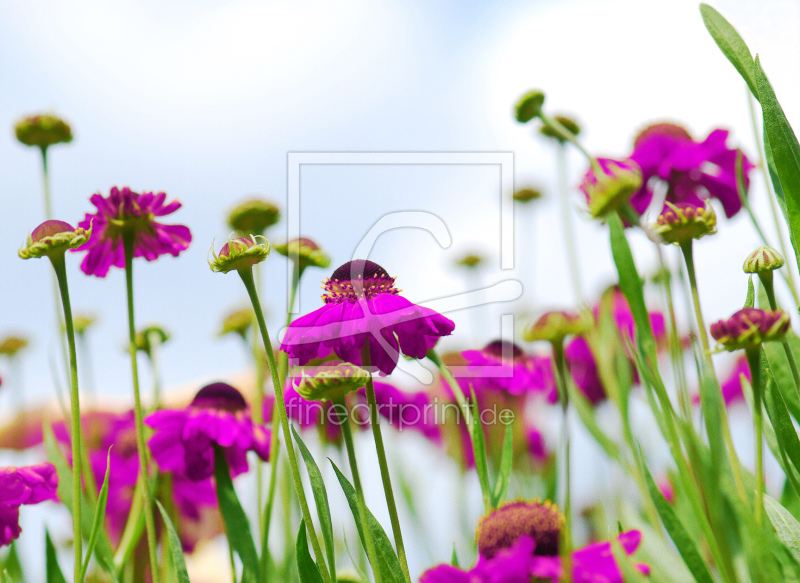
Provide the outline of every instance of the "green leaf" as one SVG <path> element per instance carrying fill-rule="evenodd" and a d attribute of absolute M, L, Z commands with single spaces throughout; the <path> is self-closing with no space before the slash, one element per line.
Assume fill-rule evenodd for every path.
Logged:
<path fill-rule="evenodd" d="M 750 275 L 748 281 L 748 288 L 745 302 L 743 308 L 754 308 L 755 300 L 755 291 L 752 274 Z"/>
<path fill-rule="evenodd" d="M 473 450 L 476 471 L 478 476 L 485 503 L 491 504 L 491 490 L 489 478 L 485 436 L 480 418 L 480 412 L 478 408 L 478 403 L 474 387 L 470 383 L 470 400 L 466 403 L 470 411 L 468 421 L 468 428 L 471 438 L 471 443 Z"/>
<path fill-rule="evenodd" d="M 242 583 L 257 583 L 259 572 L 259 561 L 248 520 L 244 512 L 234 489 L 224 451 L 220 446 L 214 445 L 216 491 L 220 509 L 225 525 L 228 541 L 231 547 L 239 556 L 243 564 Z"/>
<path fill-rule="evenodd" d="M 506 495 L 509 485 L 509 480 L 512 468 L 513 458 L 513 438 L 512 425 L 506 425 L 502 448 L 500 467 L 496 483 L 492 495 L 492 506 L 496 508 L 499 504 L 505 500 Z"/>
<path fill-rule="evenodd" d="M 323 579 L 319 568 L 312 558 L 309 550 L 305 524 L 304 519 L 301 519 L 300 527 L 298 533 L 296 544 L 296 556 L 300 583 L 323 583 Z"/>
<path fill-rule="evenodd" d="M 168 535 L 168 539 L 170 554 L 176 573 L 177 583 L 190 583 L 181 541 L 179 536 L 167 512 L 160 501 L 156 500 L 155 502 L 160 512 Z"/>
<path fill-rule="evenodd" d="M 293 436 L 299 448 L 307 469 L 313 493 L 322 533 L 325 544 L 325 548 L 332 579 L 335 581 L 335 550 L 331 518 L 328 498 L 326 488 L 319 468 L 307 447 L 296 431 L 293 425 L 290 425 Z"/>
<path fill-rule="evenodd" d="M 637 339 L 647 359 L 653 364 L 656 360 L 656 344 L 644 298 L 642 281 L 638 273 L 631 250 L 625 235 L 622 221 L 618 215 L 612 214 L 608 221 L 610 229 L 610 240 L 614 262 L 618 273 L 620 288 L 628 301 L 636 326 Z"/>
<path fill-rule="evenodd" d="M 800 145 L 779 103 L 757 55 L 755 62 L 755 79 L 762 106 L 764 129 L 771 149 L 771 153 L 784 195 L 787 213 L 787 220 L 796 257 L 800 262 L 800 250 L 797 245 L 800 240 Z"/>
<path fill-rule="evenodd" d="M 349 545 L 344 527 L 343 530 L 343 539 L 346 552 L 359 576 L 362 582 L 363 583 L 370 583 L 369 578 L 366 573 L 355 559 L 352 554 L 350 550 Z"/>
<path fill-rule="evenodd" d="M 94 520 L 85 553 L 86 553 L 81 571 L 81 579 L 84 579 L 88 570 L 91 556 L 98 539 L 104 521 L 108 495 L 109 479 L 111 464 L 110 452 L 112 447 L 109 447 L 107 455 L 107 463 L 106 470 L 102 486 L 98 496 L 95 512 Z"/>
<path fill-rule="evenodd" d="M 73 496 L 72 483 L 72 470 L 56 441 L 52 428 L 49 423 L 43 423 L 43 438 L 48 460 L 55 465 L 59 480 L 57 490 L 60 501 L 71 513 Z M 94 553 L 99 563 L 114 579 L 118 576 L 114 569 L 113 555 L 110 542 L 104 530 L 100 529 L 94 549 Z M 81 526 L 82 532 L 91 534 L 94 524 L 94 512 L 85 495 L 82 499 Z"/>
<path fill-rule="evenodd" d="M 763 378 L 765 378 L 764 403 L 778 442 L 780 449 L 785 452 L 795 467 L 800 470 L 800 440 L 790 417 L 784 400 L 777 386 L 766 351 L 762 351 L 761 365 Z"/>
<path fill-rule="evenodd" d="M 16 546 L 16 541 L 13 541 L 3 562 L 2 567 L 5 573 L 15 582 L 24 582 L 25 580 L 18 552 Z"/>
<path fill-rule="evenodd" d="M 57 557 L 57 553 L 50 536 L 48 530 L 46 530 L 46 575 L 47 583 L 66 583 L 66 580 L 58 563 Z"/>
<path fill-rule="evenodd" d="M 616 564 L 618 565 L 623 576 L 623 580 L 627 583 L 647 583 L 648 579 L 635 567 L 616 536 L 611 538 L 611 549 L 615 559 Z"/>
<path fill-rule="evenodd" d="M 700 9 L 705 26 L 724 55 L 736 69 L 745 81 L 753 94 L 757 99 L 759 94 L 757 91 L 752 56 L 749 49 L 743 39 L 731 24 L 718 12 L 708 4 L 701 4 Z"/>
<path fill-rule="evenodd" d="M 3 583 L 16 583 L 17 580 L 13 579 L 8 570 L 6 569 L 2 572 L 2 577 Z"/>
<path fill-rule="evenodd" d="M 367 521 L 374 541 L 379 563 L 377 567 L 373 565 L 373 569 L 379 568 L 382 579 L 385 583 L 403 583 L 404 579 L 398 558 L 387 535 L 383 528 L 371 512 L 367 508 Z M 362 544 L 366 549 L 365 534 L 362 529 L 356 492 L 352 485 L 332 460 L 329 460 L 337 476 L 354 518 Z"/>
<path fill-rule="evenodd" d="M 644 472 L 648 490 L 666 530 L 675 544 L 688 569 L 694 576 L 698 583 L 714 583 L 714 580 L 693 540 L 688 533 L 672 507 L 662 495 L 651 475 L 649 470 L 644 464 L 642 459 L 642 465 Z"/>
<path fill-rule="evenodd" d="M 451 566 L 457 567 L 460 568 L 460 566 L 456 548 L 455 544 L 453 544 L 453 549 L 451 557 L 451 563 L 450 561 Z"/>
<path fill-rule="evenodd" d="M 621 461 L 619 446 L 611 439 L 607 435 L 599 426 L 596 420 L 596 410 L 581 391 L 576 391 L 571 385 L 568 388 L 570 403 L 572 407 L 578 414 L 584 425 L 595 439 L 601 446 L 608 456 L 617 461 Z"/>
<path fill-rule="evenodd" d="M 764 498 L 765 508 L 771 522 L 776 531 L 778 536 L 797 562 L 800 563 L 800 522 L 797 521 L 792 514 L 773 498 L 765 493 Z"/>

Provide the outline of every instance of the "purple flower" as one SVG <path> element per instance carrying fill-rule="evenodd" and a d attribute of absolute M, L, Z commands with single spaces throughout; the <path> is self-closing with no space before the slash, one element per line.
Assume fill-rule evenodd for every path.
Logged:
<path fill-rule="evenodd" d="M 49 463 L 44 463 L 25 467 L 16 467 L 12 466 L 0 468 L 0 545 L 7 545 L 20 536 L 21 530 L 19 523 L 19 506 L 24 505 L 30 505 L 37 504 L 46 500 L 58 500 L 56 492 L 58 481 L 55 466 Z"/>
<path fill-rule="evenodd" d="M 248 406 L 240 392 L 228 384 L 218 382 L 203 387 L 188 407 L 178 410 L 163 410 L 152 413 L 145 419 L 145 423 L 156 430 L 149 442 L 153 457 L 161 470 L 184 476 L 195 482 L 209 478 L 214 472 L 214 445 L 218 445 L 224 449 L 232 478 L 248 470 L 246 451 L 254 451 L 263 460 L 269 460 L 270 433 L 268 428 L 255 424 L 251 419 Z"/>
<path fill-rule="evenodd" d="M 481 350 L 468 350 L 461 353 L 467 364 L 468 371 L 474 376 L 460 377 L 459 381 L 465 394 L 469 394 L 469 383 L 474 387 L 476 394 L 485 391 L 497 392 L 515 396 L 522 396 L 532 392 L 549 392 L 556 389 L 550 358 L 525 353 L 515 344 L 496 339 Z"/>
<path fill-rule="evenodd" d="M 667 185 L 667 201 L 674 203 L 690 203 L 702 207 L 704 199 L 717 198 L 722 204 L 726 215 L 729 219 L 742 208 L 737 188 L 736 173 L 737 156 L 741 156 L 746 191 L 749 185 L 749 172 L 755 167 L 740 151 L 726 147 L 728 131 L 719 129 L 712 131 L 703 142 L 696 142 L 683 127 L 670 123 L 658 123 L 644 129 L 636 139 L 630 159 L 637 163 L 642 171 L 643 186 L 631 197 L 631 204 L 639 214 L 643 214 L 649 206 L 659 183 Z"/>
<path fill-rule="evenodd" d="M 761 343 L 780 339 L 788 332 L 790 325 L 790 319 L 788 314 L 779 310 L 771 311 L 752 308 L 745 308 L 735 312 L 728 320 L 721 320 L 711 325 L 710 330 L 712 336 L 723 347 L 729 351 L 741 349 L 752 349 L 758 347 Z"/>
<path fill-rule="evenodd" d="M 90 199 L 97 209 L 95 214 L 87 213 L 84 220 L 79 223 L 80 227 L 91 231 L 91 238 L 74 251 L 88 251 L 81 264 L 81 269 L 88 275 L 105 277 L 112 265 L 124 269 L 123 233 L 131 233 L 134 238 L 134 257 L 143 257 L 151 262 L 161 255 L 169 253 L 174 256 L 187 249 L 192 239 L 190 230 L 182 225 L 166 225 L 156 222 L 154 218 L 165 216 L 176 211 L 182 206 L 180 202 L 173 201 L 165 205 L 166 194 L 149 192 L 139 194 L 126 187 L 122 188 L 112 187 L 108 198 L 96 193 Z"/>
<path fill-rule="evenodd" d="M 530 583 L 531 578 L 547 580 L 556 583 L 562 576 L 561 560 L 558 547 L 560 530 L 563 526 L 563 519 L 556 507 L 548 502 L 513 502 L 493 511 L 482 519 L 477 533 L 479 558 L 474 567 L 467 571 L 448 565 L 439 565 L 423 573 L 419 583 Z M 623 583 L 622 575 L 614 559 L 610 542 L 599 542 L 572 551 L 571 556 L 572 571 L 570 580 L 574 583 Z M 633 530 L 622 533 L 618 539 L 625 552 L 630 555 L 637 549 L 641 541 L 640 531 Z M 649 573 L 649 566 L 638 563 L 637 568 L 645 574 Z"/>
<path fill-rule="evenodd" d="M 345 362 L 362 365 L 362 348 L 368 344 L 372 366 L 384 374 L 390 374 L 396 366 L 400 353 L 416 358 L 424 358 L 441 336 L 450 335 L 455 326 L 452 321 L 432 310 L 415 304 L 402 297 L 394 286 L 395 279 L 376 263 L 366 260 L 354 260 L 339 267 L 325 283 L 324 305 L 313 312 L 297 319 L 288 328 L 280 348 L 287 353 L 294 362 L 304 365 L 314 358 L 325 358 L 332 352 Z"/>

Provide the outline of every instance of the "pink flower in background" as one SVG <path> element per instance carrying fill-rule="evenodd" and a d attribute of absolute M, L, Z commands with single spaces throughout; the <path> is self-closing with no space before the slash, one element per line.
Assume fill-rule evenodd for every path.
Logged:
<path fill-rule="evenodd" d="M 555 390 L 555 379 L 553 375 L 551 358 L 526 353 L 516 345 L 502 340 L 495 340 L 487 345 L 481 350 L 468 350 L 461 353 L 467 364 L 467 369 L 471 376 L 459 377 L 459 383 L 466 396 L 470 394 L 469 385 L 471 384 L 477 394 L 486 391 L 498 392 L 514 396 L 521 396 L 536 392 L 548 393 Z"/>
<path fill-rule="evenodd" d="M 742 374 L 749 383 L 752 379 L 748 363 L 745 355 L 740 355 L 735 362 L 733 367 L 725 378 L 720 382 L 720 387 L 726 406 L 729 406 L 734 403 L 744 400 L 744 394 L 741 380 Z M 694 394 L 692 398 L 694 404 L 700 403 L 700 399 L 699 394 Z"/>
<path fill-rule="evenodd" d="M 415 304 L 402 297 L 394 286 L 395 279 L 376 263 L 366 260 L 353 260 L 339 267 L 325 283 L 324 306 L 295 320 L 288 328 L 280 348 L 289 355 L 293 362 L 302 365 L 316 358 L 325 358 L 333 351 L 340 360 L 362 366 L 362 348 L 368 343 L 372 367 L 384 374 L 390 374 L 396 366 L 400 352 L 414 358 L 424 358 L 441 336 L 450 335 L 455 326 L 452 321 L 432 310 Z"/>
<path fill-rule="evenodd" d="M 232 478 L 248 470 L 247 451 L 253 451 L 263 460 L 268 460 L 270 447 L 270 430 L 252 421 L 247 403 L 239 391 L 226 383 L 217 382 L 203 387 L 197 394 L 190 405 L 181 410 L 162 410 L 151 413 L 144 422 L 156 431 L 149 441 L 153 457 L 161 470 L 176 473 L 196 482 L 209 478 L 214 472 L 214 444 L 224 448 Z"/>
<path fill-rule="evenodd" d="M 181 207 L 181 202 L 173 201 L 165 205 L 166 194 L 149 192 L 139 194 L 126 187 L 120 189 L 112 187 L 108 198 L 96 193 L 90 199 L 98 211 L 93 214 L 87 213 L 84 220 L 79 223 L 79 227 L 91 230 L 91 238 L 74 251 L 88 251 L 81 264 L 81 269 L 88 275 L 105 277 L 112 265 L 124 269 L 123 233 L 130 233 L 133 237 L 134 257 L 143 257 L 151 262 L 166 253 L 175 256 L 187 249 L 192 239 L 190 230 L 182 225 L 166 225 L 156 222 L 154 218 L 169 215 Z"/>
<path fill-rule="evenodd" d="M 56 491 L 58 484 L 58 478 L 54 464 L 44 463 L 25 467 L 17 467 L 13 466 L 0 468 L 0 545 L 7 545 L 20 536 L 21 530 L 19 523 L 19 506 L 24 505 L 32 505 L 48 500 L 58 500 Z"/>
<path fill-rule="evenodd" d="M 642 186 L 631 198 L 632 205 L 639 214 L 643 214 L 650 205 L 656 190 L 660 184 L 667 189 L 667 200 L 673 203 L 690 203 L 702 207 L 704 199 L 715 198 L 720 201 L 728 218 L 733 216 L 742 208 L 736 184 L 736 158 L 741 154 L 745 192 L 749 185 L 749 173 L 755 167 L 740 151 L 726 147 L 726 142 L 729 134 L 727 130 L 718 129 L 713 131 L 701 142 L 696 142 L 683 127 L 672 123 L 659 123 L 647 127 L 637 136 L 630 159 L 636 162 L 642 170 Z"/>

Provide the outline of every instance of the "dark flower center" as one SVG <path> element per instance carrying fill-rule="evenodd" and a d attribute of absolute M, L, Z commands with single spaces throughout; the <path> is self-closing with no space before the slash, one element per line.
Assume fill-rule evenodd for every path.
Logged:
<path fill-rule="evenodd" d="M 534 556 L 556 556 L 559 552 L 559 535 L 565 519 L 556 506 L 547 501 L 543 503 L 518 501 L 510 503 L 493 511 L 482 518 L 477 531 L 477 544 L 480 555 L 490 559 L 500 551 L 511 547 L 522 536 L 531 536 L 535 542 Z"/>
<path fill-rule="evenodd" d="M 31 234 L 31 240 L 34 242 L 38 242 L 47 237 L 66 232 L 74 232 L 75 230 L 70 224 L 59 220 L 48 220 L 38 226 Z"/>
<path fill-rule="evenodd" d="M 241 393 L 235 388 L 225 383 L 217 382 L 206 386 L 200 389 L 190 405 L 194 407 L 225 410 L 234 413 L 240 411 L 246 410 L 247 404 Z"/>
<path fill-rule="evenodd" d="M 394 279 L 380 265 L 368 260 L 353 260 L 339 267 L 325 283 L 324 288 L 326 292 L 322 297 L 325 303 L 340 303 L 364 298 L 368 299 L 383 293 L 396 294 L 400 291 L 394 288 Z"/>
<path fill-rule="evenodd" d="M 638 134 L 634 142 L 634 147 L 638 147 L 641 143 L 650 138 L 656 136 L 667 136 L 681 140 L 692 141 L 692 137 L 685 128 L 677 124 L 671 123 L 657 123 L 647 127 Z"/>
<path fill-rule="evenodd" d="M 483 348 L 483 353 L 496 357 L 503 357 L 506 353 L 510 351 L 513 358 L 521 357 L 524 351 L 514 343 L 504 340 L 497 339 L 491 342 Z"/>

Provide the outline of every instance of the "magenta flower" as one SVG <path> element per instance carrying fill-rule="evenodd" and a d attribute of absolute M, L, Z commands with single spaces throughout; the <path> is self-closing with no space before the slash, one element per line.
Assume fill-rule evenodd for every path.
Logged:
<path fill-rule="evenodd" d="M 395 279 L 376 263 L 366 260 L 353 260 L 339 267 L 325 283 L 324 305 L 313 312 L 297 319 L 288 328 L 280 348 L 289 355 L 293 362 L 303 365 L 316 358 L 325 358 L 332 352 L 345 362 L 362 366 L 362 348 L 368 345 L 372 367 L 384 374 L 390 374 L 396 366 L 400 352 L 413 358 L 424 358 L 441 336 L 450 335 L 455 326 L 452 321 L 432 310 L 415 304 L 402 297 L 394 286 Z"/>
<path fill-rule="evenodd" d="M 631 202 L 638 214 L 643 214 L 649 206 L 659 184 L 667 185 L 667 201 L 674 203 L 691 203 L 697 206 L 703 206 L 703 201 L 709 198 L 717 198 L 721 202 L 728 219 L 742 208 L 736 185 L 736 157 L 742 155 L 742 165 L 746 190 L 749 185 L 749 173 L 755 167 L 740 151 L 726 147 L 728 131 L 720 129 L 712 131 L 703 142 L 696 142 L 683 127 L 670 123 L 660 123 L 649 126 L 637 136 L 630 159 L 637 163 L 642 171 L 643 186 L 631 197 Z"/>
<path fill-rule="evenodd" d="M 563 526 L 563 518 L 556 507 L 548 502 L 512 502 L 490 513 L 481 520 L 477 536 L 479 558 L 473 568 L 467 571 L 448 565 L 440 565 L 424 572 L 419 583 L 528 583 L 532 580 L 549 580 L 553 583 L 557 583 L 562 576 L 561 560 L 558 547 L 560 530 Z M 570 580 L 574 583 L 623 583 L 622 575 L 614 559 L 610 542 L 598 542 L 571 552 L 572 571 Z M 622 533 L 618 539 L 625 552 L 630 556 L 637 549 L 641 541 L 640 531 L 633 530 Z M 637 568 L 645 574 L 649 573 L 649 566 L 638 563 Z"/>
<path fill-rule="evenodd" d="M 476 394 L 486 391 L 502 393 L 514 396 L 522 396 L 530 393 L 555 391 L 555 381 L 550 358 L 526 353 L 515 344 L 496 339 L 481 350 L 470 350 L 462 352 L 462 356 L 467 362 L 467 369 L 473 376 L 459 378 L 459 383 L 466 394 L 470 394 L 469 383 L 474 387 Z"/>
<path fill-rule="evenodd" d="M 183 225 L 166 225 L 156 222 L 154 218 L 168 215 L 178 210 L 182 205 L 176 200 L 165 205 L 166 194 L 149 192 L 139 194 L 126 187 L 122 188 L 112 187 L 108 198 L 96 193 L 90 199 L 97 209 L 95 214 L 87 213 L 84 220 L 79 223 L 80 227 L 91 231 L 91 238 L 74 251 L 88 251 L 81 264 L 81 269 L 88 275 L 105 277 L 112 265 L 123 269 L 125 264 L 123 241 L 123 233 L 131 233 L 133 237 L 134 257 L 143 257 L 151 262 L 164 254 L 170 254 L 175 257 L 181 252 L 187 249 L 191 241 L 191 231 Z"/>
<path fill-rule="evenodd" d="M 195 482 L 209 478 L 214 472 L 214 444 L 224 449 L 232 477 L 248 471 L 247 452 L 252 450 L 263 460 L 268 460 L 270 447 L 270 432 L 268 428 L 254 423 L 251 418 L 248 405 L 239 391 L 230 385 L 219 382 L 202 387 L 188 407 L 180 410 L 163 410 L 152 413 L 145 419 L 145 423 L 156 430 L 149 443 L 153 458 L 161 470 L 184 476 Z"/>
<path fill-rule="evenodd" d="M 779 310 L 773 311 L 750 308 L 742 308 L 726 320 L 721 320 L 711 325 L 710 330 L 711 335 L 725 350 L 730 351 L 741 349 L 753 349 L 758 347 L 761 343 L 781 339 L 788 332 L 790 325 L 790 318 L 788 314 Z"/>
<path fill-rule="evenodd" d="M 19 506 L 24 505 L 30 505 L 37 504 L 46 500 L 58 500 L 56 492 L 58 482 L 58 477 L 54 466 L 48 462 L 24 467 L 6 467 L 0 468 L 0 545 L 7 545 L 20 536 L 21 530 L 19 523 Z"/>

